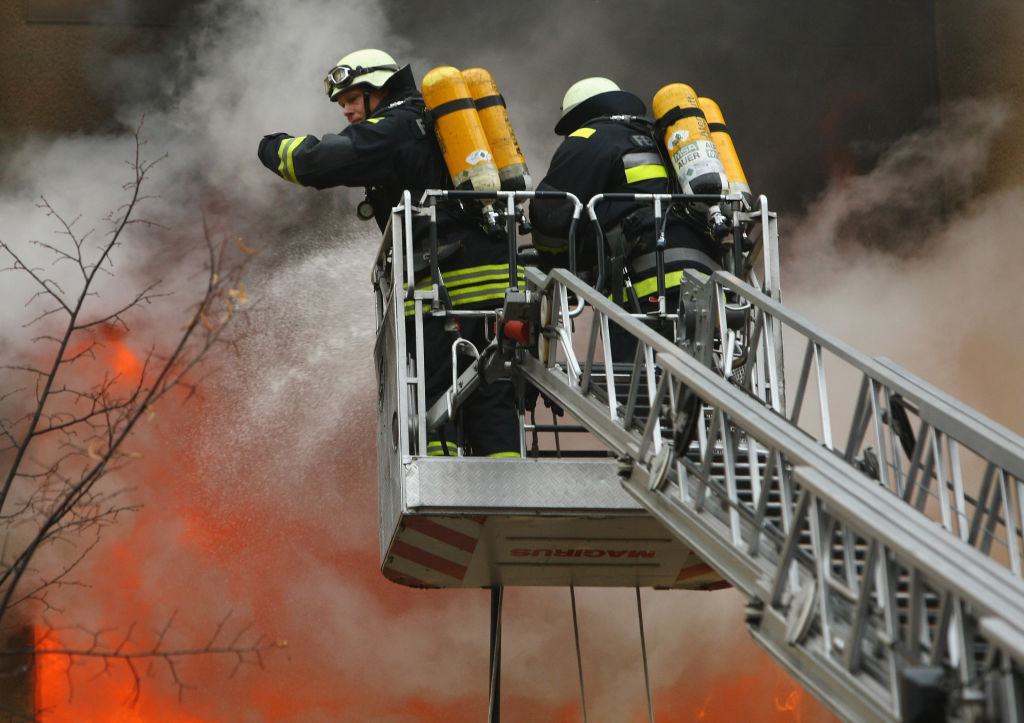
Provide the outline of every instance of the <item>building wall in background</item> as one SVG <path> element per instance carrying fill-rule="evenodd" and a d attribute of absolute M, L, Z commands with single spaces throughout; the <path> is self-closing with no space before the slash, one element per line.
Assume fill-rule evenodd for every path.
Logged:
<path fill-rule="evenodd" d="M 161 3 L 156 0 L 137 0 L 127 3 L 110 0 L 0 0 L 0 26 L 4 29 L 0 46 L 0 149 L 31 132 L 50 134 L 88 133 L 116 130 L 120 127 L 113 115 L 120 78 L 112 76 L 112 59 L 130 54 L 159 52 L 174 18 L 171 9 L 181 8 L 181 3 Z"/>
<path fill-rule="evenodd" d="M 36 643 L 33 628 L 27 625 L 10 628 L 0 631 L 0 648 L 9 651 L 27 651 L 23 654 L 4 655 L 0 661 L 0 723 L 22 723 L 32 719 L 37 710 L 35 696 L 36 668 L 31 654 L 27 652 L 32 650 Z"/>

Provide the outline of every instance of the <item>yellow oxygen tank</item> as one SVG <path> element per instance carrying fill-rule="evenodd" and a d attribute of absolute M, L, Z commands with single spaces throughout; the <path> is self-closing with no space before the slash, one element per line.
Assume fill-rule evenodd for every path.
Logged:
<path fill-rule="evenodd" d="M 433 69 L 424 76 L 421 89 L 426 107 L 433 115 L 435 132 L 455 189 L 488 192 L 500 191 L 500 179 L 495 162 L 472 97 L 459 70 L 449 66 L 441 66 Z"/>
<path fill-rule="evenodd" d="M 502 190 L 507 191 L 532 190 L 532 183 L 526 163 L 510 121 L 505 102 L 490 72 L 482 68 L 471 68 L 461 72 L 473 99 L 483 128 L 497 166 Z"/>
<path fill-rule="evenodd" d="M 673 83 L 660 89 L 654 97 L 652 105 L 656 120 L 662 124 L 667 124 L 663 137 L 665 146 L 684 193 L 703 194 L 719 194 L 728 187 L 728 179 L 706 121 L 697 101 L 697 95 L 690 86 L 680 83 Z"/>
<path fill-rule="evenodd" d="M 728 190 L 730 194 L 740 193 L 749 208 L 752 200 L 750 188 L 731 137 L 727 129 L 723 115 L 719 106 L 714 100 L 701 96 L 698 100 L 699 106 L 704 113 L 712 137 L 718 151 L 728 179 Z"/>

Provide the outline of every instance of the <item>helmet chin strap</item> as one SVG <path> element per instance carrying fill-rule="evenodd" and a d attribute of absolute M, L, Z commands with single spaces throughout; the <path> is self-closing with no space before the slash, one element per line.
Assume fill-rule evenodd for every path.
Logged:
<path fill-rule="evenodd" d="M 370 88 L 364 85 L 362 89 L 363 100 L 364 104 L 364 117 L 368 118 L 371 114 L 370 103 Z"/>

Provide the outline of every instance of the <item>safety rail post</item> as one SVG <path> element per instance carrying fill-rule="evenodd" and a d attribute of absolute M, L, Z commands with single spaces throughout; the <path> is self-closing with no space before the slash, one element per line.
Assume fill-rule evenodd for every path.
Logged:
<path fill-rule="evenodd" d="M 766 293 L 777 302 L 781 302 L 781 276 L 778 252 L 778 221 L 777 214 L 769 210 L 767 197 L 761 194 L 758 201 L 757 212 L 760 222 L 764 264 L 764 282 L 763 287 Z"/>
<path fill-rule="evenodd" d="M 658 311 L 661 315 L 666 313 L 666 297 L 665 263 L 664 259 L 666 247 L 666 239 L 665 235 L 669 216 L 666 211 L 664 224 L 661 220 L 661 199 L 656 196 L 653 200 L 654 220 L 656 232 L 656 270 L 658 287 Z"/>
<path fill-rule="evenodd" d="M 515 213 L 516 199 L 514 193 L 508 193 L 507 197 L 506 216 L 506 224 L 508 248 L 508 264 L 510 284 L 513 291 L 518 291 L 518 250 L 516 240 L 516 223 Z"/>

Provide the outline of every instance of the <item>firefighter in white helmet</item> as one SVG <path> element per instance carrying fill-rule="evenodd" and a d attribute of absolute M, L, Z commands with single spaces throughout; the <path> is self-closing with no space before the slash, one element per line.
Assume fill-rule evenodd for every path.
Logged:
<path fill-rule="evenodd" d="M 538 185 L 536 190 L 572 192 L 585 206 L 595 195 L 606 193 L 674 193 L 669 173 L 662 158 L 652 122 L 645 117 L 646 105 L 634 94 L 621 90 L 615 82 L 605 77 L 587 77 L 573 84 L 565 94 L 555 132 L 565 138 L 553 155 L 548 172 Z M 647 313 L 658 308 L 657 258 L 655 252 L 656 233 L 652 203 L 631 201 L 600 202 L 594 207 L 606 241 L 607 277 L 602 290 L 633 313 Z M 706 225 L 681 213 L 666 217 L 666 248 L 664 257 L 667 310 L 674 313 L 678 303 L 678 286 L 685 267 L 708 273 L 720 268 L 722 250 Z M 533 244 L 548 266 L 566 264 L 572 206 L 569 201 L 536 198 L 531 201 L 530 218 L 533 225 Z M 596 278 L 597 254 L 597 232 L 584 224 L 577 232 L 577 263 L 580 274 Z M 632 359 L 630 339 L 621 337 L 612 347 L 616 360 Z M 632 286 L 632 293 L 628 292 L 625 275 Z"/>
<path fill-rule="evenodd" d="M 350 124 L 341 131 L 321 136 L 275 133 L 262 137 L 257 154 L 266 167 L 289 182 L 321 189 L 338 186 L 365 186 L 367 199 L 358 207 L 360 218 L 374 218 L 382 231 L 405 190 L 410 190 L 415 203 L 429 188 L 452 189 L 451 180 L 409 65 L 400 67 L 388 53 L 377 49 L 361 49 L 342 57 L 323 79 L 328 100 L 340 106 Z M 436 212 L 441 274 L 446 281 L 452 306 L 456 309 L 500 308 L 509 282 L 506 243 L 487 234 L 479 208 L 439 202 Z M 518 418 L 511 383 L 505 380 L 481 386 L 464 405 L 465 448 L 477 456 L 510 456 L 519 454 Z M 451 383 L 451 333 L 445 331 L 443 318 L 425 317 L 427 405 L 431 405 Z M 459 334 L 481 349 L 487 344 L 482 317 L 461 317 Z M 457 450 L 454 427 L 430 443 L 430 453 L 450 454 Z M 417 218 L 415 230 L 417 257 L 427 259 L 425 218 Z M 417 280 L 430 278 L 430 268 L 417 268 Z"/>

